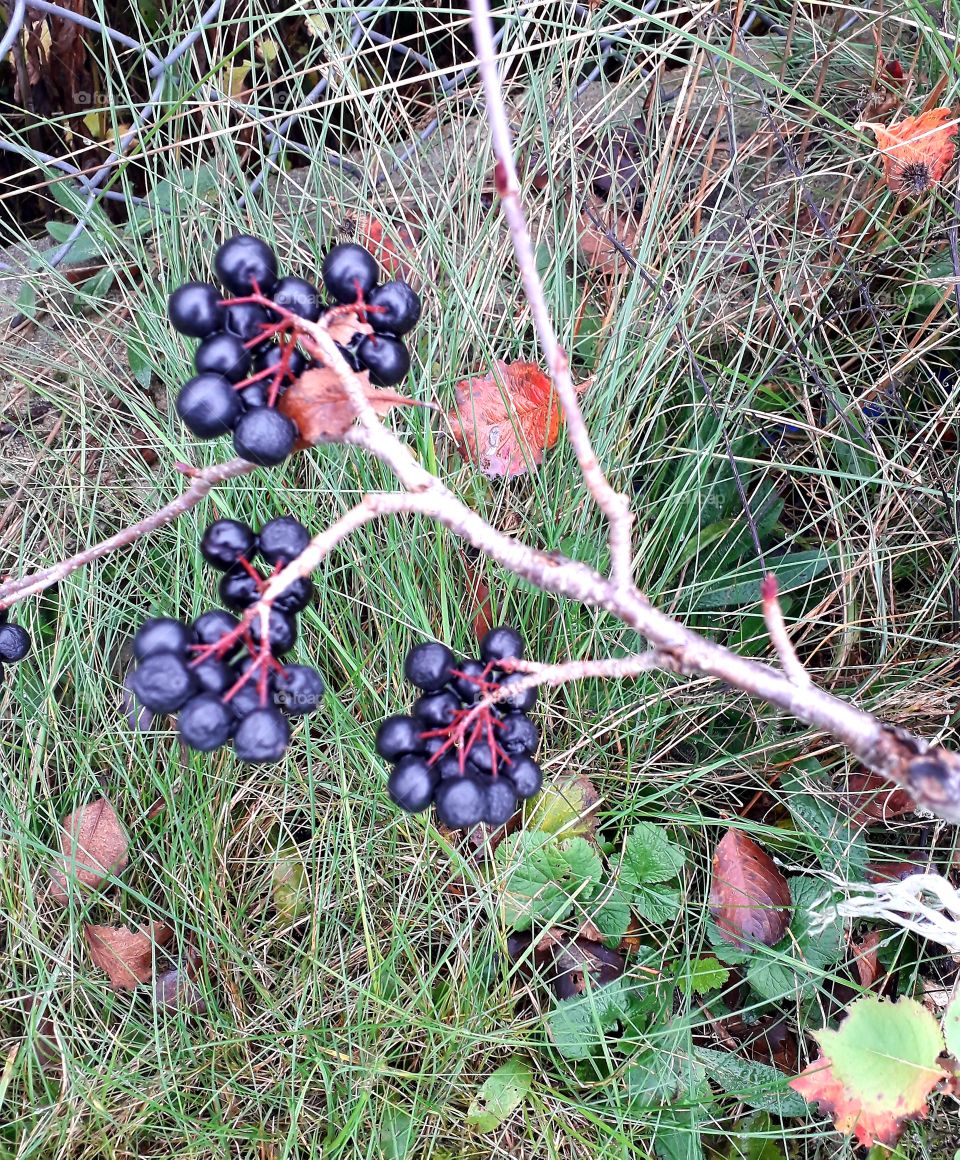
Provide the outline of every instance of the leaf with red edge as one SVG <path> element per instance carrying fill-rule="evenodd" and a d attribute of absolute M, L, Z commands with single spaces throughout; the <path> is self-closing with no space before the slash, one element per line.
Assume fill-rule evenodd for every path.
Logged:
<path fill-rule="evenodd" d="M 310 446 L 342 438 L 356 418 L 355 410 L 335 372 L 326 366 L 305 371 L 286 391 L 278 403 L 278 409 L 296 423 L 303 445 Z M 385 415 L 395 406 L 428 406 L 392 391 L 370 387 L 368 371 L 357 374 L 363 385 L 367 400 L 379 416 Z"/>
<path fill-rule="evenodd" d="M 772 946 L 782 938 L 788 926 L 791 896 L 788 884 L 767 853 L 742 831 L 731 828 L 717 845 L 713 859 L 713 877 L 710 896 L 710 911 L 723 938 L 742 950 L 757 944 Z"/>
<path fill-rule="evenodd" d="M 492 373 L 475 376 L 456 383 L 456 406 L 447 414 L 452 433 L 462 455 L 476 463 L 484 474 L 493 477 L 512 477 L 527 473 L 530 464 L 539 465 L 545 452 L 556 443 L 563 423 L 563 415 L 550 380 L 536 364 L 522 362 L 506 363 L 498 360 Z M 584 381 L 578 388 L 581 392 L 588 384 Z"/>
<path fill-rule="evenodd" d="M 928 1097 L 947 1075 L 937 1062 L 944 1047 L 943 1035 L 934 1016 L 915 1000 L 904 998 L 892 1003 L 871 994 L 854 1002 L 838 1030 L 823 1029 L 814 1033 L 822 1055 L 789 1084 L 808 1101 L 817 1102 L 832 1118 L 838 1131 L 853 1135 L 867 1148 L 877 1143 L 894 1146 L 908 1120 L 926 1117 Z"/>
<path fill-rule="evenodd" d="M 908 117 L 893 125 L 885 126 L 878 122 L 865 122 L 860 127 L 870 129 L 875 135 L 882 157 L 885 182 L 891 191 L 909 196 L 919 195 L 941 181 L 952 161 L 956 150 L 954 138 L 957 131 L 957 121 L 949 107 L 941 107 Z"/>
<path fill-rule="evenodd" d="M 61 869 L 52 870 L 51 894 L 58 900 L 66 901 L 69 896 L 69 885 L 79 885 L 92 889 L 97 888 L 108 875 L 122 871 L 127 864 L 128 839 L 123 826 L 109 801 L 100 798 L 83 806 L 63 819 L 60 845 L 62 854 Z"/>
<path fill-rule="evenodd" d="M 146 982 L 152 979 L 155 950 L 170 941 L 173 933 L 172 928 L 160 923 L 153 923 L 135 930 L 122 926 L 118 927 L 86 925 L 84 929 L 92 960 L 97 967 L 106 972 L 113 988 L 132 990 L 140 983 Z"/>

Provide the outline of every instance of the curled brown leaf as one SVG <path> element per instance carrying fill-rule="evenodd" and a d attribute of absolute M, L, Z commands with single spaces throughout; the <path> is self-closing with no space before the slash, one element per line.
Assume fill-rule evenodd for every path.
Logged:
<path fill-rule="evenodd" d="M 170 941 L 173 933 L 171 928 L 161 923 L 152 923 L 134 930 L 124 926 L 105 926 L 85 925 L 84 930 L 92 960 L 97 967 L 106 972 L 114 988 L 132 990 L 139 984 L 149 981 L 153 975 L 156 950 Z"/>
<path fill-rule="evenodd" d="M 710 895 L 710 911 L 723 937 L 732 944 L 745 950 L 758 944 L 771 946 L 782 938 L 788 926 L 791 900 L 788 884 L 768 854 L 740 829 L 730 829 L 716 846 L 713 861 L 713 877 Z"/>
<path fill-rule="evenodd" d="M 63 868 L 52 870 L 51 895 L 64 902 L 69 896 L 69 887 L 78 885 L 95 890 L 107 876 L 121 872 L 128 863 L 128 836 L 110 802 L 102 798 L 87 804 L 64 818 L 61 824 L 60 845 L 62 857 L 58 864 Z"/>

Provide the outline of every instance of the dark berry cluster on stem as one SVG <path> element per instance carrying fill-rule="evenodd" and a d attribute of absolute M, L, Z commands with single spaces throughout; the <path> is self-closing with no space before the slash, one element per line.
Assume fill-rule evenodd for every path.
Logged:
<path fill-rule="evenodd" d="M 289 385 L 315 363 L 297 346 L 297 320 L 315 322 L 331 307 L 354 306 L 358 318 L 371 324 L 373 335 L 358 334 L 341 352 L 355 370 L 368 369 L 373 382 L 385 387 L 396 384 L 406 376 L 411 360 L 401 337 L 420 319 L 421 302 L 410 286 L 399 280 L 378 285 L 379 268 L 374 256 L 357 244 L 336 245 L 326 254 L 322 266 L 323 285 L 333 301 L 325 303 L 320 288 L 296 275 L 279 276 L 277 257 L 266 241 L 244 234 L 228 239 L 214 255 L 214 272 L 223 290 L 208 282 L 189 282 L 170 295 L 168 310 L 171 323 L 181 334 L 201 340 L 193 357 L 196 374 L 180 388 L 175 409 L 188 428 L 199 438 L 212 438 L 232 432 L 236 454 L 263 467 L 279 464 L 293 451 L 299 433 L 294 422 L 275 407 L 278 399 Z"/>
<path fill-rule="evenodd" d="M 409 715 L 387 717 L 378 730 L 376 744 L 379 755 L 394 765 L 386 788 L 393 802 L 410 813 L 420 813 L 434 804 L 438 821 L 451 829 L 468 829 L 481 822 L 491 826 L 502 826 L 514 815 L 519 801 L 539 793 L 543 774 L 533 758 L 540 739 L 540 730 L 527 714 L 536 702 L 536 690 L 528 689 L 489 705 L 485 698 L 523 679 L 520 673 L 509 673 L 504 662 L 523 657 L 523 640 L 516 628 L 501 626 L 490 630 L 481 641 L 479 658 L 458 659 L 440 642 L 425 642 L 412 647 L 405 660 L 405 676 L 421 692 Z"/>
<path fill-rule="evenodd" d="M 176 713 L 178 729 L 185 744 L 198 751 L 210 752 L 232 740 L 236 757 L 247 762 L 271 762 L 282 757 L 290 737 L 289 718 L 314 712 L 318 708 L 325 688 L 321 675 L 313 668 L 286 661 L 297 637 L 296 618 L 312 598 L 313 588 L 310 578 L 299 579 L 275 598 L 266 622 L 266 634 L 261 610 L 255 608 L 270 576 L 301 553 L 311 538 L 306 528 L 290 516 L 269 520 L 256 534 L 248 525 L 232 519 L 219 519 L 207 527 L 201 541 L 201 553 L 209 564 L 222 573 L 218 589 L 224 606 L 203 613 L 189 625 L 170 618 L 148 619 L 135 634 L 133 648 L 137 663 L 129 684 L 142 705 L 155 713 Z"/>
<path fill-rule="evenodd" d="M 3 609 L 0 613 L 0 679 L 5 665 L 18 662 L 24 658 L 30 650 L 31 640 L 29 633 L 21 626 L 9 621 L 7 610 Z"/>

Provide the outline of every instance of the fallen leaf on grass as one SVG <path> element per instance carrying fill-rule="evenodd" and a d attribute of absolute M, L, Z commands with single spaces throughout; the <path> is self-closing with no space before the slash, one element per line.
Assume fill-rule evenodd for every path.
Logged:
<path fill-rule="evenodd" d="M 525 809 L 525 827 L 529 830 L 536 830 L 566 838 L 577 836 L 593 838 L 598 826 L 597 810 L 601 800 L 598 791 L 588 777 L 569 774 L 546 783 L 538 797 L 530 800 Z"/>
<path fill-rule="evenodd" d="M 346 215 L 343 220 L 337 234 L 341 240 L 355 241 L 372 253 L 389 278 L 401 278 L 411 282 L 414 278 L 419 261 L 419 241 L 423 234 L 418 224 L 409 218 L 405 221 L 386 225 L 376 218 L 364 215 L 354 216 Z"/>
<path fill-rule="evenodd" d="M 944 1048 L 944 1038 L 934 1016 L 915 1000 L 902 998 L 894 1004 L 871 995 L 855 1001 L 837 1031 L 824 1029 L 814 1033 L 822 1055 L 789 1084 L 809 1102 L 816 1102 L 831 1116 L 838 1131 L 855 1135 L 860 1144 L 868 1148 L 877 1143 L 894 1146 L 908 1120 L 926 1117 L 928 1097 L 946 1076 L 937 1059 Z"/>
<path fill-rule="evenodd" d="M 740 830 L 730 829 L 716 846 L 713 861 L 713 878 L 710 895 L 710 911 L 724 939 L 744 950 L 758 943 L 771 947 L 782 938 L 788 926 L 791 897 L 788 884 L 769 856 L 750 838 Z"/>
<path fill-rule="evenodd" d="M 885 182 L 891 191 L 911 196 L 920 195 L 941 180 L 953 159 L 956 148 L 954 137 L 957 131 L 957 122 L 949 107 L 942 107 L 909 117 L 888 127 L 878 122 L 863 122 L 857 127 L 870 129 L 875 135 L 882 157 Z"/>
<path fill-rule="evenodd" d="M 483 473 L 491 477 L 512 477 L 526 473 L 530 464 L 536 466 L 541 462 L 545 451 L 556 443 L 563 421 L 563 415 L 550 380 L 537 365 L 523 362 L 507 363 L 497 360 L 494 372 L 462 380 L 456 384 L 456 405 L 448 414 L 451 431 L 462 455 L 476 463 Z M 577 387 L 581 393 L 589 385 L 587 380 Z"/>
<path fill-rule="evenodd" d="M 491 1132 L 500 1126 L 521 1104 L 530 1090 L 533 1078 L 530 1066 L 522 1059 L 516 1057 L 499 1066 L 483 1083 L 470 1103 L 467 1115 L 467 1123 L 481 1132 Z"/>
<path fill-rule="evenodd" d="M 566 999 L 583 994 L 590 987 L 604 986 L 623 975 L 626 966 L 623 956 L 599 943 L 583 938 L 572 939 L 565 937 L 554 946 L 552 969 L 549 973 L 549 984 L 559 999 Z"/>
<path fill-rule="evenodd" d="M 164 946 L 172 938 L 173 930 L 160 922 L 133 930 L 122 926 L 118 927 L 86 925 L 84 929 L 92 960 L 97 967 L 106 972 L 113 988 L 134 990 L 138 984 L 149 981 L 153 975 L 155 949 Z"/>
<path fill-rule="evenodd" d="M 291 384 L 278 403 L 278 409 L 296 423 L 303 445 L 310 446 L 342 438 L 356 418 L 354 408 L 334 371 L 326 367 L 307 370 L 298 380 Z M 427 406 L 390 390 L 374 388 L 370 385 L 368 371 L 357 374 L 363 384 L 368 401 L 378 415 L 384 416 L 395 406 Z"/>
<path fill-rule="evenodd" d="M 848 777 L 845 798 L 852 822 L 863 826 L 878 821 L 885 821 L 914 811 L 916 804 L 914 798 L 907 790 L 897 787 L 886 778 L 871 772 L 854 773 Z"/>
<path fill-rule="evenodd" d="M 104 797 L 82 807 L 64 818 L 61 824 L 60 846 L 64 861 L 62 870 L 52 870 L 51 894 L 64 902 L 69 896 L 68 883 L 96 889 L 108 875 L 122 871 L 128 862 L 128 837 L 112 806 Z"/>

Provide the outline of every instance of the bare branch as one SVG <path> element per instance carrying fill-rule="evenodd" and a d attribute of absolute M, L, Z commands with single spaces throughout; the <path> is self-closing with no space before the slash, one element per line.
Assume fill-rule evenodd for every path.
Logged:
<path fill-rule="evenodd" d="M 497 189 L 510 230 L 515 254 L 525 293 L 557 396 L 565 415 L 568 437 L 577 457 L 586 487 L 608 520 L 612 576 L 615 585 L 622 590 L 631 583 L 633 572 L 631 533 L 633 517 L 628 498 L 610 485 L 597 459 L 579 404 L 566 353 L 560 345 L 553 327 L 538 269 L 521 199 L 511 137 L 497 67 L 492 23 L 487 0 L 470 0 L 471 20 L 479 69 L 486 99 L 486 112 L 497 162 L 495 174 Z"/>
<path fill-rule="evenodd" d="M 813 682 L 797 656 L 788 633 L 778 598 L 778 584 L 774 573 L 768 573 L 761 584 L 761 597 L 763 613 L 770 638 L 778 654 L 784 671 L 790 680 L 801 686 L 809 686 Z"/>

